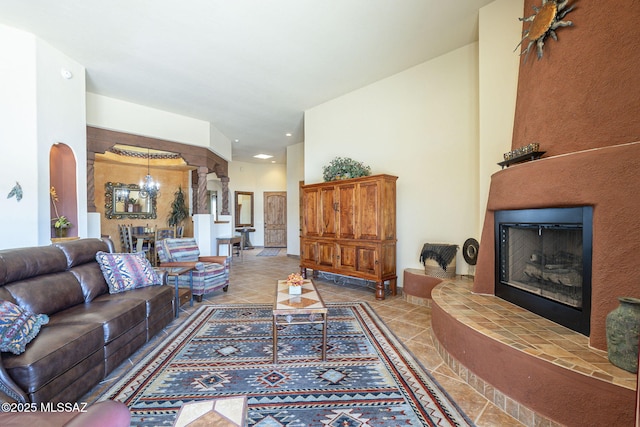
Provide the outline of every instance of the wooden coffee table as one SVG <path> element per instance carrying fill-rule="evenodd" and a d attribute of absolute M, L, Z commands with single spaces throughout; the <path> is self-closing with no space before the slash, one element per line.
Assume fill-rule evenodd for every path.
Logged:
<path fill-rule="evenodd" d="M 280 280 L 277 284 L 275 301 L 273 311 L 273 363 L 277 364 L 278 325 L 306 324 L 322 324 L 322 361 L 326 360 L 327 334 L 327 309 L 313 281 L 305 279 L 302 285 L 301 294 L 289 294 L 289 287 L 286 280 Z"/>

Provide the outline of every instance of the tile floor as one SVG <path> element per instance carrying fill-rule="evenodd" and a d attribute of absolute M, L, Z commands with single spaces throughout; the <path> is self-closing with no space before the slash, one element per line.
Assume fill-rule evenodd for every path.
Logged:
<path fill-rule="evenodd" d="M 475 424 L 479 426 L 522 426 L 522 424 L 492 403 L 460 378 L 447 366 L 434 346 L 431 336 L 431 313 L 429 307 L 409 303 L 400 295 L 393 297 L 388 295 L 384 301 L 376 301 L 373 288 L 367 288 L 360 284 L 337 284 L 330 280 L 320 277 L 315 282 L 325 302 L 356 301 L 367 301 L 378 314 L 422 364 L 430 372 Z M 242 258 L 234 257 L 231 269 L 229 292 L 216 292 L 207 296 L 202 303 L 272 303 L 276 280 L 286 277 L 289 273 L 299 271 L 299 258 L 286 256 L 284 248 L 278 256 L 266 257 L 257 256 L 261 249 L 245 250 Z M 191 309 L 188 304 L 182 306 L 179 320 L 175 320 L 162 332 L 118 368 L 106 379 L 85 396 L 83 401 L 91 403 L 103 392 L 125 371 L 136 362 L 159 341 L 200 305 L 196 302 Z"/>

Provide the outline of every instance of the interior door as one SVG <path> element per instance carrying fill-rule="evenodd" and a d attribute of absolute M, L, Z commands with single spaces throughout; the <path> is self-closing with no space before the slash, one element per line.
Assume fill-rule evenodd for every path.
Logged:
<path fill-rule="evenodd" d="M 265 223 L 264 234 L 264 247 L 286 247 L 287 243 L 286 228 L 287 228 L 286 213 L 286 192 L 264 192 L 264 219 Z"/>

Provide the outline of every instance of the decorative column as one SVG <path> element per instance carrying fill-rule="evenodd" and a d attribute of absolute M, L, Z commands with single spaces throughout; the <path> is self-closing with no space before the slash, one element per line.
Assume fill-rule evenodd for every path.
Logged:
<path fill-rule="evenodd" d="M 91 213 L 97 211 L 95 204 L 95 187 L 94 166 L 95 158 L 87 158 L 87 211 Z"/>
<path fill-rule="evenodd" d="M 221 215 L 230 215 L 229 208 L 229 186 L 228 188 L 229 181 L 229 177 L 221 177 L 222 189 L 222 202 Z"/>
<path fill-rule="evenodd" d="M 207 198 L 207 180 L 208 168 L 205 166 L 201 166 L 197 168 L 198 178 L 198 183 L 197 206 L 197 213 L 202 214 L 209 214 L 209 204 Z"/>

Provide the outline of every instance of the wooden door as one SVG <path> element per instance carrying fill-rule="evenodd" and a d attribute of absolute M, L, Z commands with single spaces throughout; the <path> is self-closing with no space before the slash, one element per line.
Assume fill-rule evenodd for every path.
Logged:
<path fill-rule="evenodd" d="M 287 243 L 286 228 L 287 228 L 286 213 L 286 192 L 264 192 L 264 219 L 265 223 L 264 232 L 264 247 L 286 247 Z"/>

